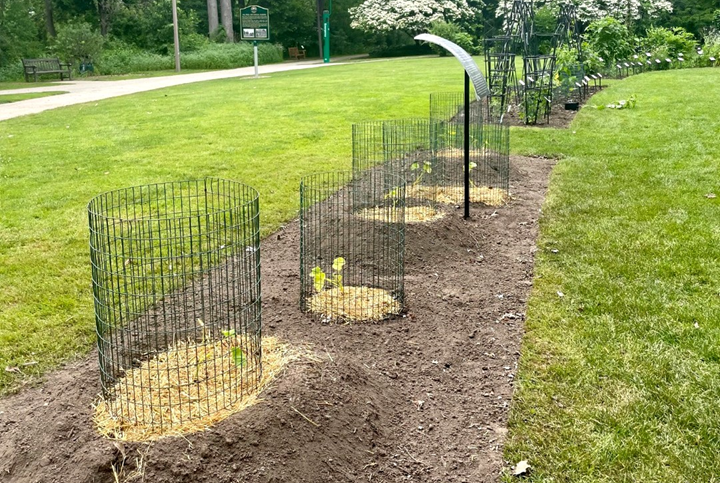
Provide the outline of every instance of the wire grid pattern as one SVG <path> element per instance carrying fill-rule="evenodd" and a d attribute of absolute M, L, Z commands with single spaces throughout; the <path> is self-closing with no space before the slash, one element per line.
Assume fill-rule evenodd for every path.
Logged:
<path fill-rule="evenodd" d="M 486 109 L 482 102 L 471 101 L 470 110 L 470 161 L 471 165 L 470 176 L 471 188 L 492 188 L 483 195 L 483 201 L 489 204 L 497 204 L 504 200 L 509 192 L 509 127 L 496 120 L 488 120 Z M 462 93 L 433 93 L 430 97 L 430 116 L 433 128 L 433 148 L 437 161 L 445 175 L 444 183 L 460 193 L 464 188 L 464 99 Z"/>
<path fill-rule="evenodd" d="M 377 320 L 401 313 L 405 307 L 404 284 L 405 232 L 405 183 L 401 177 L 384 169 L 384 164 L 360 173 L 349 171 L 321 173 L 302 178 L 300 190 L 300 208 L 301 309 L 312 313 L 324 322 L 343 320 Z M 392 301 L 390 310 L 367 317 L 349 315 L 367 313 L 366 308 L 360 300 L 350 302 L 351 307 L 342 307 L 347 301 L 334 300 L 320 312 L 312 309 L 313 297 L 338 286 L 331 280 L 338 275 L 342 276 L 342 287 L 360 287 L 381 290 L 367 294 L 366 306 L 379 306 L 381 292 Z M 328 279 L 323 287 L 316 287 L 314 274 L 317 269 L 322 270 Z M 340 271 L 333 269 L 334 261 L 340 257 L 346 262 Z"/>
<path fill-rule="evenodd" d="M 553 90 L 553 81 L 555 65 L 555 55 L 537 55 L 524 57 L 523 62 L 524 66 L 523 73 L 525 80 L 523 102 L 523 111 L 525 124 L 537 124 L 538 120 L 545 119 L 546 123 L 550 119 Z"/>
<path fill-rule="evenodd" d="M 353 160 L 353 171 L 356 175 L 355 193 L 359 194 L 363 188 L 362 181 L 370 181 L 369 192 L 375 189 L 373 176 L 361 176 L 363 172 L 370 169 L 377 169 L 386 176 L 401 178 L 407 184 L 405 204 L 406 208 L 418 206 L 425 206 L 433 210 L 437 208 L 437 192 L 443 176 L 442 167 L 436 161 L 432 148 L 431 141 L 434 130 L 429 119 L 421 118 L 411 118 L 396 120 L 376 121 L 354 124 L 352 128 Z"/>
<path fill-rule="evenodd" d="M 488 106 L 488 119 L 500 119 L 505 112 L 509 104 L 518 103 L 518 87 L 515 60 L 516 55 L 513 49 L 516 45 L 515 39 L 509 36 L 484 39 L 484 48 L 486 69 L 490 94 L 487 98 Z"/>
<path fill-rule="evenodd" d="M 89 202 L 90 248 L 97 337 L 103 394 L 115 413 L 148 411 L 152 420 L 141 422 L 162 428 L 188 422 L 183 414 L 207 415 L 230 406 L 256 387 L 261 374 L 261 316 L 258 193 L 251 187 L 224 179 L 207 178 L 199 180 L 156 184 L 116 190 L 99 195 Z M 180 358 L 188 362 L 186 367 L 175 367 L 172 374 L 148 374 L 141 379 L 124 377 L 134 371 L 153 370 L 148 361 L 174 350 L 181 351 Z M 203 402 L 204 408 L 176 407 L 202 384 L 212 384 L 215 378 L 229 382 L 226 389 Z M 225 339 L 235 352 L 240 348 L 244 363 L 239 367 L 230 349 L 220 355 L 223 360 L 200 364 L 209 346 Z M 177 387 L 160 403 L 149 396 L 159 389 L 146 381 L 174 379 Z"/>

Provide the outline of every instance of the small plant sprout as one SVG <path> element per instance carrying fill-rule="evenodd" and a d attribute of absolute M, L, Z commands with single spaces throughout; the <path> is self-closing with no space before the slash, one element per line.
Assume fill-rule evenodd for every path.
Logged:
<path fill-rule="evenodd" d="M 326 275 L 319 266 L 314 267 L 311 272 L 311 276 L 313 277 L 314 287 L 317 292 L 320 292 L 324 289 L 326 282 L 332 286 L 337 287 L 342 292 L 344 291 L 343 280 L 341 273 L 346 262 L 343 257 L 338 257 L 334 259 L 332 267 L 333 271 L 333 276 L 328 279 Z"/>
<path fill-rule="evenodd" d="M 235 346 L 231 346 L 230 353 L 234 362 L 237 367 L 242 367 L 245 363 L 245 358 L 244 353 L 240 347 Z M 225 339 L 235 338 L 236 333 L 235 329 L 229 329 L 220 331 Z"/>
<path fill-rule="evenodd" d="M 429 161 L 424 161 L 422 165 L 422 169 L 421 170 L 419 162 L 415 162 L 410 166 L 410 170 L 417 173 L 415 181 L 413 182 L 413 186 L 417 185 L 421 182 L 424 175 L 432 173 L 432 163 Z"/>
<path fill-rule="evenodd" d="M 335 286 L 339 288 L 340 292 L 343 292 L 344 289 L 343 284 L 343 278 L 340 272 L 342 271 L 345 264 L 345 259 L 342 257 L 337 257 L 333 262 L 332 268 L 334 272 L 332 282 Z"/>
<path fill-rule="evenodd" d="M 477 163 L 472 161 L 469 164 L 469 172 L 470 172 L 477 167 Z M 471 180 L 470 179 L 470 184 L 474 187 L 475 187 L 475 183 Z"/>
<path fill-rule="evenodd" d="M 242 367 L 245 363 L 245 358 L 244 353 L 240 347 L 233 347 L 231 350 L 232 357 L 234 362 L 237 367 Z"/>
<path fill-rule="evenodd" d="M 311 274 L 313 278 L 314 283 L 314 287 L 317 292 L 321 292 L 324 288 L 326 279 L 326 275 L 318 265 L 312 269 Z"/>
<path fill-rule="evenodd" d="M 399 187 L 394 187 L 387 193 L 384 196 L 385 199 L 391 199 L 393 208 L 396 207 L 398 200 L 399 202 L 400 195 L 400 191 Z"/>

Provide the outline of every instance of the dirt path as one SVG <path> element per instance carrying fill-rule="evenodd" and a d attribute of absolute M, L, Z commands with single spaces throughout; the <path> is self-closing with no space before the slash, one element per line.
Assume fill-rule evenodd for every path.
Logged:
<path fill-rule="evenodd" d="M 448 217 L 432 224 L 409 225 L 407 235 L 406 286 L 409 311 L 405 317 L 373 325 L 323 325 L 299 312 L 299 228 L 296 220 L 262 242 L 264 332 L 292 344 L 312 348 L 322 362 L 297 363 L 289 368 L 263 395 L 263 401 L 205 431 L 182 438 L 167 438 L 151 444 L 117 443 L 98 437 L 92 427 L 92 404 L 99 387 L 96 353 L 49 375 L 40 387 L 0 400 L 0 482 L 112 482 L 113 470 L 123 468 L 125 480 L 161 483 L 204 482 L 449 482 L 496 482 L 503 467 L 502 450 L 524 322 L 525 305 L 532 285 L 533 263 L 540 211 L 553 161 L 543 159 L 511 158 L 512 202 L 500 208 L 473 207 L 473 220 L 463 221 L 460 209 L 450 208 Z"/>

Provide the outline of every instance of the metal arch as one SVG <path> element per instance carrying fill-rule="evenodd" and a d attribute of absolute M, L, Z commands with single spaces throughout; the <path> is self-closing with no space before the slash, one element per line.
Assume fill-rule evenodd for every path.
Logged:
<path fill-rule="evenodd" d="M 475 91 L 477 100 L 487 97 L 490 93 L 485 79 L 477 65 L 472 58 L 469 53 L 456 44 L 448 40 L 438 36 L 430 34 L 419 34 L 414 39 L 435 44 L 444 48 L 452 54 L 455 58 L 459 60 L 472 83 Z"/>

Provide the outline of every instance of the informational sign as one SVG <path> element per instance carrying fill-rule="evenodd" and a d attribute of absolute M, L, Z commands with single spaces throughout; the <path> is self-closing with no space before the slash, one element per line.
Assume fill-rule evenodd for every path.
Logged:
<path fill-rule="evenodd" d="M 270 40 L 269 15 L 269 10 L 260 6 L 255 5 L 251 5 L 240 10 L 241 40 L 250 41 L 265 41 Z"/>

